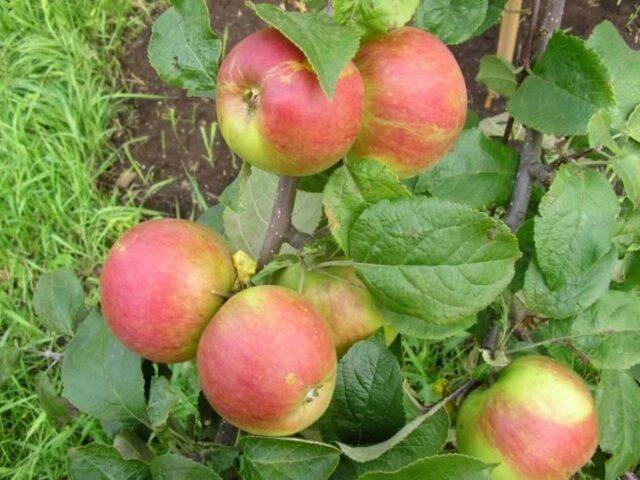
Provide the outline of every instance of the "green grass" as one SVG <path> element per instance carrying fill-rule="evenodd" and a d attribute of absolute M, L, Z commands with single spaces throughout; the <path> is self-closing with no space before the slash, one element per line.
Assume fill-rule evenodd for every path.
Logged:
<path fill-rule="evenodd" d="M 52 362 L 38 353 L 48 349 L 60 351 L 60 342 L 35 319 L 31 306 L 34 283 L 42 272 L 64 266 L 70 267 L 82 277 L 89 290 L 95 290 L 97 268 L 108 246 L 121 231 L 140 220 L 144 212 L 134 206 L 132 200 L 99 191 L 96 186 L 96 178 L 116 160 L 116 153 L 108 143 L 115 117 L 126 105 L 117 58 L 127 33 L 138 27 L 143 15 L 130 16 L 137 6 L 130 0 L 3 0 L 0 4 L 0 272 L 0 346 L 12 345 L 21 348 L 21 360 L 13 374 L 0 388 L 0 477 L 18 479 L 44 478 L 57 480 L 66 477 L 66 452 L 69 446 L 82 444 L 101 435 L 94 421 L 80 415 L 71 425 L 59 427 L 46 417 L 34 393 L 32 380 L 38 371 L 52 369 Z"/>

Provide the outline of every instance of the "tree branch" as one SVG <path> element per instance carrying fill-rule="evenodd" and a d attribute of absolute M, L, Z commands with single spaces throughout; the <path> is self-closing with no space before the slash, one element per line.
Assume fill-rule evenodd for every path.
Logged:
<path fill-rule="evenodd" d="M 542 151 L 542 133 L 527 127 L 525 134 L 525 138 L 521 153 L 521 157 L 509 208 L 504 221 L 514 233 L 524 221 L 529 205 L 532 188 L 532 172 L 534 165 L 540 163 Z M 524 61 L 531 61 L 532 56 L 539 57 L 544 51 L 553 32 L 560 27 L 564 8 L 565 0 L 546 0 L 541 8 L 542 16 L 541 24 L 534 42 L 534 35 L 529 35 L 529 40 L 532 44 L 532 48 L 526 47 L 525 52 L 529 58 L 524 57 Z"/>

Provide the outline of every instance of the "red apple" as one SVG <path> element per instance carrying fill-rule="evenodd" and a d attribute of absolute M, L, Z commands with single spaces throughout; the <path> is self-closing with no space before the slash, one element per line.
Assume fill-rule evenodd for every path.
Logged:
<path fill-rule="evenodd" d="M 247 37 L 232 50 L 223 62 L 219 73 L 217 91 L 217 115 L 221 132 L 230 148 L 244 160 L 253 165 L 279 175 L 303 176 L 318 173 L 330 167 L 342 158 L 352 146 L 357 134 L 363 109 L 364 97 L 362 79 L 352 62 L 342 71 L 332 99 L 328 98 L 322 90 L 315 74 L 303 53 L 292 43 L 276 30 L 270 28 L 255 33 Z"/>
<path fill-rule="evenodd" d="M 242 291 L 230 299 L 217 313 L 203 334 L 198 348 L 197 365 L 202 390 L 214 410 L 230 423 L 241 429 L 254 434 L 277 436 L 291 435 L 311 425 L 322 415 L 330 403 L 336 380 L 336 356 L 330 331 L 323 318 L 310 302 L 291 290 L 277 286 L 258 286 Z"/>
<path fill-rule="evenodd" d="M 199 337 L 234 285 L 235 271 L 230 253 L 223 239 L 214 232 L 195 222 L 173 219 L 163 219 L 144 222 L 126 231 L 116 242 L 107 256 L 100 279 L 100 294 L 103 314 L 115 335 L 130 349 L 144 358 L 158 362 L 170 363 L 188 360 L 195 356 Z"/>
<path fill-rule="evenodd" d="M 279 273 L 275 283 L 297 291 L 314 304 L 323 316 L 331 328 L 336 349 L 339 356 L 343 355 L 353 344 L 371 335 L 377 330 L 385 326 L 384 318 L 376 306 L 370 293 L 351 267 L 331 267 L 320 270 L 304 270 L 299 263 Z"/>
<path fill-rule="evenodd" d="M 493 470 L 492 480 L 569 480 L 573 474 L 589 461 L 597 446 L 598 437 L 596 413 L 593 399 L 583 380 L 571 370 L 550 358 L 532 355 L 518 358 L 502 371 L 492 386 L 474 391 L 463 403 L 459 411 L 456 431 L 459 452 L 479 458 L 488 463 L 500 464 Z"/>
<path fill-rule="evenodd" d="M 366 93 L 365 110 L 359 134 L 349 157 L 375 159 L 392 168 L 399 176 L 404 178 L 416 175 L 441 159 L 452 148 L 464 125 L 467 108 L 467 94 L 464 79 L 458 64 L 446 45 L 433 35 L 413 27 L 404 27 L 385 35 L 376 37 L 364 44 L 354 60 L 363 78 Z"/>

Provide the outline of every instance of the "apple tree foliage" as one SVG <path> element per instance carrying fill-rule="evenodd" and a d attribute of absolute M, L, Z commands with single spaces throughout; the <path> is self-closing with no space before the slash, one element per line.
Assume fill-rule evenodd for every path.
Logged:
<path fill-rule="evenodd" d="M 557 30 L 545 50 L 525 71 L 491 54 L 482 59 L 477 80 L 505 98 L 507 114 L 480 122 L 473 113 L 452 151 L 439 164 L 406 182 L 375 161 L 348 163 L 300 181 L 292 225 L 312 238 L 301 250 L 284 244 L 280 254 L 247 281 L 254 284 L 270 283 L 272 273 L 300 261 L 310 268 L 339 264 L 353 266 L 400 337 L 388 348 L 380 335 L 358 343 L 339 361 L 337 387 L 328 411 L 313 428 L 294 438 L 263 438 L 241 434 L 232 442 L 220 441 L 221 420 L 200 396 L 193 364 L 153 365 L 128 352 L 111 334 L 97 308 L 87 308 L 81 283 L 71 271 L 61 270 L 43 275 L 34 294 L 35 313 L 62 339 L 61 369 L 38 374 L 37 393 L 47 414 L 60 426 L 81 413 L 97 418 L 105 432 L 96 442 L 69 450 L 70 480 L 285 479 L 325 480 L 488 479 L 492 466 L 455 452 L 448 435 L 455 410 L 443 408 L 448 393 L 467 380 L 483 381 L 519 352 L 537 352 L 557 358 L 581 373 L 595 394 L 600 426 L 599 451 L 583 475 L 611 480 L 637 468 L 640 457 L 640 53 L 630 49 L 611 23 L 604 21 L 584 40 Z M 269 4 L 246 4 L 266 23 L 279 30 L 305 53 L 326 95 L 332 96 L 340 71 L 355 54 L 362 39 L 410 22 L 437 35 L 449 45 L 469 41 L 499 21 L 506 0 L 334 0 L 327 15 L 326 2 L 313 0 L 300 10 L 287 12 Z M 217 72 L 224 40 L 212 31 L 204 0 L 176 0 L 155 22 L 149 48 L 150 62 L 164 81 L 195 96 L 215 97 Z M 277 176 L 244 166 L 237 178 L 199 221 L 223 234 L 232 247 L 257 258 L 276 196 Z M 404 357 L 418 341 L 440 348 L 461 345 L 457 378 L 448 379 L 452 388 L 432 389 L 431 398 L 416 393 L 414 379 L 403 374 Z M 524 222 L 513 233 L 503 220 L 510 204 L 526 130 L 543 133 L 543 148 Z M 0 351 L 0 382 L 9 374 L 19 352 L 6 347 Z M 500 141 L 507 115 L 513 119 L 510 143 Z M 490 348 L 484 340 L 492 329 L 497 338 Z"/>

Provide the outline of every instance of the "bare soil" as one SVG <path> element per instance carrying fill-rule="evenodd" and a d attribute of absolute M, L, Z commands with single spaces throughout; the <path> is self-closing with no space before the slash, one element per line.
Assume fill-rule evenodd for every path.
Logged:
<path fill-rule="evenodd" d="M 164 86 L 148 62 L 146 51 L 150 33 L 148 29 L 130 43 L 123 53 L 123 71 L 131 92 L 154 97 L 133 99 L 130 114 L 119 120 L 125 124 L 125 132 L 114 140 L 120 153 L 118 163 L 101 179 L 108 189 L 117 184 L 118 189 L 138 192 L 141 201 L 146 207 L 185 217 L 198 214 L 201 210 L 199 203 L 214 204 L 218 196 L 235 176 L 240 162 L 232 156 L 218 132 L 211 143 L 211 134 L 216 124 L 214 100 L 190 98 L 179 90 Z M 611 20 L 633 48 L 640 48 L 640 0 L 606 0 L 568 0 L 562 27 L 579 36 L 587 36 L 595 25 L 606 19 Z M 483 107 L 487 91 L 474 80 L 482 55 L 495 52 L 499 28 L 493 27 L 482 36 L 451 49 L 461 65 L 468 86 L 470 106 L 482 116 L 488 116 L 503 110 L 504 104 L 498 99 L 488 111 Z M 244 6 L 243 0 L 207 0 L 212 17 L 212 27 L 221 34 L 228 29 L 228 50 L 251 32 L 264 27 L 263 22 Z M 524 15 L 521 36 L 527 28 Z M 269 0 L 269 3 L 280 4 L 280 0 Z M 138 172 L 132 165 L 140 166 Z"/>

